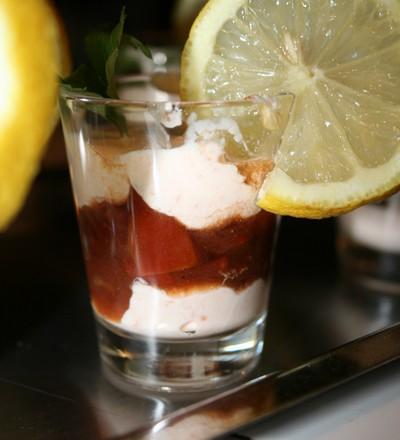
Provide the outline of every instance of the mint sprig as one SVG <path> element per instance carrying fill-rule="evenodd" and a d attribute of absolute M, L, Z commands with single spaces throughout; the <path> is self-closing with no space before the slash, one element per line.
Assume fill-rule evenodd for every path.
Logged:
<path fill-rule="evenodd" d="M 125 7 L 121 11 L 119 23 L 109 32 L 103 31 L 95 31 L 89 34 L 85 40 L 85 51 L 89 62 L 80 66 L 69 76 L 60 80 L 64 87 L 74 92 L 87 94 L 99 97 L 117 99 L 118 95 L 115 83 L 116 68 L 118 59 L 122 49 L 130 46 L 141 51 L 146 57 L 153 58 L 150 49 L 138 39 L 124 32 L 126 18 Z M 93 110 L 105 118 L 117 125 L 122 132 L 126 132 L 126 122 L 121 114 L 117 113 L 117 109 L 100 105 L 96 105 Z"/>

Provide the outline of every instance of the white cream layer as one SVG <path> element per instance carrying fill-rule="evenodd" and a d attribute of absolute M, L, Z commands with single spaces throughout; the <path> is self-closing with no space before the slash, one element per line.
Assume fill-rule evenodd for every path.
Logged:
<path fill-rule="evenodd" d="M 129 308 L 122 317 L 120 327 L 127 331 L 150 336 L 170 338 L 200 337 L 213 335 L 239 328 L 249 323 L 261 315 L 265 309 L 268 295 L 268 290 L 266 282 L 260 279 L 255 281 L 247 288 L 240 292 L 236 292 L 232 289 L 227 287 L 221 287 L 203 291 L 195 291 L 186 296 L 170 296 L 164 291 L 149 285 L 137 278 L 133 284 Z"/>
<path fill-rule="evenodd" d="M 75 142 L 74 148 L 69 149 L 71 166 L 71 171 L 75 195 L 78 206 L 86 205 L 96 201 L 121 202 L 129 195 L 129 183 L 152 209 L 173 217 L 191 229 L 202 229 L 218 224 L 229 218 L 236 217 L 246 218 L 261 211 L 256 205 L 257 188 L 247 183 L 234 164 L 224 161 L 224 140 L 214 141 L 218 132 L 230 133 L 237 142 L 242 142 L 242 135 L 236 122 L 229 118 L 216 118 L 208 120 L 198 120 L 194 113 L 189 117 L 184 144 L 178 147 L 171 148 L 169 136 L 165 128 L 181 124 L 181 111 L 170 106 L 165 108 L 165 114 L 168 118 L 147 114 L 150 124 L 157 122 L 148 132 L 148 148 L 119 154 L 121 144 L 114 149 L 103 146 L 92 147 L 81 135 L 78 139 L 69 140 Z"/>
<path fill-rule="evenodd" d="M 259 210 L 255 203 L 256 197 L 256 189 L 245 183 L 245 179 L 238 171 L 236 165 L 222 162 L 223 149 L 219 144 L 212 142 L 197 143 L 188 141 L 184 146 L 167 150 L 163 149 L 145 150 L 128 153 L 124 158 L 127 167 L 130 183 L 152 209 L 176 218 L 187 227 L 191 229 L 198 229 L 210 227 L 223 221 L 228 218 L 239 216 L 244 218 L 256 214 Z"/>
<path fill-rule="evenodd" d="M 230 218 L 239 216 L 245 218 L 253 215 L 261 211 L 255 204 L 257 190 L 254 187 L 245 183 L 245 178 L 238 171 L 236 166 L 222 161 L 223 149 L 219 144 L 210 141 L 201 143 L 189 142 L 180 147 L 169 149 L 156 148 L 131 152 L 114 158 L 104 157 L 90 147 L 82 148 L 81 155 L 71 159 L 77 161 L 71 168 L 72 178 L 78 206 L 84 206 L 96 201 L 122 202 L 128 195 L 130 184 L 151 208 L 157 211 L 174 217 L 190 229 L 198 229 L 210 227 Z"/>

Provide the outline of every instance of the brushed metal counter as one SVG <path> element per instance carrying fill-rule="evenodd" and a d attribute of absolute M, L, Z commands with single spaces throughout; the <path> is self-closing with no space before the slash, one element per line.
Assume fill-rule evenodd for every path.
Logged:
<path fill-rule="evenodd" d="M 40 176 L 21 216 L 8 232 L 0 236 L 0 272 L 2 303 L 0 310 L 0 438 L 15 440 L 35 439 L 52 440 L 64 439 L 83 440 L 111 439 L 122 435 L 152 420 L 158 419 L 175 409 L 187 405 L 192 399 L 173 401 L 166 397 L 125 394 L 107 382 L 101 373 L 96 343 L 94 322 L 89 305 L 74 211 L 66 172 L 53 172 Z M 400 320 L 400 297 L 370 296 L 343 286 L 338 273 L 334 249 L 334 221 L 306 221 L 283 219 L 276 261 L 276 275 L 274 280 L 266 334 L 266 344 L 262 362 L 255 374 L 291 368 L 319 354 L 351 340 L 394 323 Z"/>

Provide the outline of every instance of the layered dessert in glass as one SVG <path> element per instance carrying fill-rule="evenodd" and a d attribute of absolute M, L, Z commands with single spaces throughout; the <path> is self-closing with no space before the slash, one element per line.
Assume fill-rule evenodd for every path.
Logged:
<path fill-rule="evenodd" d="M 222 384 L 242 376 L 254 366 L 261 351 L 271 273 L 271 264 L 277 224 L 277 217 L 256 206 L 256 195 L 272 164 L 269 156 L 277 145 L 284 125 L 283 110 L 279 99 L 269 102 L 252 101 L 200 104 L 172 102 L 137 103 L 129 101 L 104 101 L 68 94 L 63 95 L 64 104 L 63 121 L 71 173 L 92 304 L 98 322 L 101 353 L 108 370 L 142 386 L 166 390 L 197 389 L 214 384 Z M 99 115 L 99 105 L 109 106 L 124 119 L 124 129 L 113 126 Z"/>

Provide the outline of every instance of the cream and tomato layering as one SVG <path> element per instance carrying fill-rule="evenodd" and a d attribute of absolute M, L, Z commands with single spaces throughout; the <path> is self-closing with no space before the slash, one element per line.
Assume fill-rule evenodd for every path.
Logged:
<path fill-rule="evenodd" d="M 210 0 L 194 23 L 182 56 L 180 95 L 187 101 L 240 100 L 250 96 L 291 94 L 294 98 L 291 114 L 279 145 L 274 153 L 274 169 L 266 175 L 261 162 L 241 166 L 224 162 L 222 147 L 208 135 L 215 120 L 187 127 L 187 133 L 205 130 L 202 143 L 189 136 L 180 147 L 164 149 L 156 129 L 142 151 L 128 151 L 110 163 L 89 144 L 83 168 L 94 178 L 86 183 L 84 194 L 78 198 L 79 213 L 94 308 L 101 317 L 129 331 L 171 337 L 190 335 L 202 336 L 240 327 L 261 315 L 265 302 L 265 281 L 275 219 L 271 214 L 257 210 L 256 203 L 266 210 L 280 214 L 318 218 L 344 213 L 370 201 L 394 192 L 400 185 L 400 109 L 399 78 L 400 10 L 396 2 L 384 0 L 338 1 Z M 233 137 L 239 135 L 232 121 L 225 126 Z M 253 173 L 262 175 L 255 186 L 248 177 Z M 176 112 L 169 122 L 174 127 Z M 144 317 L 150 309 L 152 318 Z"/>
<path fill-rule="evenodd" d="M 94 309 L 100 318 L 129 332 L 172 338 L 208 336 L 239 328 L 256 320 L 265 313 L 271 250 L 276 222 L 275 216 L 259 209 L 255 203 L 257 191 L 269 167 L 268 161 L 256 160 L 234 164 L 225 160 L 223 146 L 212 139 L 212 132 L 222 128 L 238 138 L 241 134 L 235 122 L 228 118 L 221 119 L 217 128 L 214 121 L 197 121 L 194 117 L 186 131 L 185 141 L 178 147 L 166 149 L 150 141 L 147 148 L 116 155 L 103 154 L 95 145 L 81 145 L 85 150 L 85 174 L 92 176 L 89 182 L 76 172 L 73 176 L 85 257 Z M 200 130 L 203 134 L 202 141 L 197 139 Z"/>

